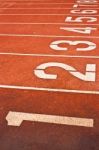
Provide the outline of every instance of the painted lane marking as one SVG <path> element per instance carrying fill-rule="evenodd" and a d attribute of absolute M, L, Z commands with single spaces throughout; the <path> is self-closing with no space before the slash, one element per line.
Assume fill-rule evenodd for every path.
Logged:
<path fill-rule="evenodd" d="M 28 23 L 20 22 L 0 22 L 0 24 L 4 24 L 7 25 L 5 24 L 14 25 L 19 25 L 17 24 L 21 25 L 19 24 L 26 25 L 37 25 L 35 24 L 40 25 L 45 25 L 43 24 L 50 25 L 70 25 L 70 23 L 52 23 L 54 22 L 50 23 L 40 23 L 42 22 L 38 23 L 34 23 L 30 22 L 31 23 L 26 22 Z M 81 25 L 79 26 L 85 25 L 89 25 L 89 24 L 85 24 L 73 23 L 73 25 Z M 90 26 L 93 26 L 91 25 L 95 26 L 99 26 L 99 24 L 90 24 Z"/>
<path fill-rule="evenodd" d="M 46 10 L 51 9 L 61 9 L 59 10 L 66 9 L 64 10 L 69 9 L 71 10 L 71 8 L 62 7 L 64 8 L 56 7 L 51 7 L 53 8 L 48 7 L 42 8 L 43 7 L 39 8 L 41 7 L 34 8 L 36 7 L 32 8 L 31 6 L 31 8 L 23 7 L 15 8 L 17 7 L 9 7 L 11 8 L 5 7 L 0 7 L 0 10 L 5 9 L 48 9 Z M 99 8 L 95 8 L 95 10 L 99 9 Z M 82 8 L 81 8 L 79 9 L 84 9 Z M 87 8 L 85 9 L 89 9 L 89 8 Z M 90 8 L 90 10 L 91 9 L 93 8 Z"/>
<path fill-rule="evenodd" d="M 54 80 L 55 78 L 55 81 L 58 77 L 58 76 L 57 74 L 53 74 L 49 73 L 49 74 L 45 72 L 46 69 L 50 67 L 57 67 L 63 69 L 70 74 L 79 79 L 85 81 L 95 82 L 96 80 L 96 64 L 87 64 L 85 67 L 85 72 L 84 74 L 76 70 L 75 67 L 70 66 L 70 65 L 58 62 L 50 62 L 41 64 L 39 66 L 38 65 L 34 71 L 34 73 L 38 78 L 43 79 Z"/>
<path fill-rule="evenodd" d="M 34 35 L 30 34 L 0 34 L 0 36 L 9 36 L 22 37 L 45 37 L 49 38 L 56 37 L 63 37 L 76 38 L 85 38 L 83 37 L 88 38 L 97 38 L 95 39 L 99 38 L 99 36 L 65 36 L 51 35 L 36 35 L 32 34 Z"/>
<path fill-rule="evenodd" d="M 95 94 L 99 95 L 99 91 L 93 91 L 79 90 L 72 90 L 64 89 L 60 89 L 46 88 L 33 87 L 25 86 L 18 86 L 14 85 L 16 86 L 12 85 L 0 85 L 0 88 L 5 88 L 3 89 L 7 88 L 5 89 L 11 89 L 24 90 L 28 90 L 39 91 L 43 91 L 54 92 L 67 93 L 74 93 L 87 94 Z"/>
<path fill-rule="evenodd" d="M 60 116 L 52 115 L 40 114 L 28 113 L 16 112 L 10 111 L 6 117 L 7 122 L 8 120 L 8 125 L 13 126 L 20 126 L 23 121 L 29 121 L 38 122 L 49 123 L 63 125 L 77 126 L 88 127 L 94 127 L 94 119 L 80 118 L 74 117 Z"/>
<path fill-rule="evenodd" d="M 51 54 L 53 55 L 47 54 L 29 54 L 25 53 L 27 54 L 21 53 L 9 53 L 11 52 L 8 53 L 4 52 L 6 53 L 1 52 L 3 53 L 0 53 L 0 55 L 7 55 L 20 56 L 30 56 L 33 57 L 34 56 L 41 57 L 39 56 L 44 57 L 60 57 L 58 58 L 62 57 L 67 58 L 67 57 L 72 58 L 86 58 L 99 59 L 99 56 L 81 56 L 77 55 L 79 56 L 73 55 L 55 55 Z"/>
<path fill-rule="evenodd" d="M 36 2 L 34 1 L 39 2 L 44 2 L 46 1 L 44 0 L 28 0 L 30 1 L 26 0 L 24 1 L 27 2 Z M 23 0 L 19 1 L 21 0 L 14 0 L 13 2 L 23 2 Z M 11 0 L 6 0 L 5 2 L 11 2 L 13 1 Z M 52 0 L 51 1 L 49 0 L 45 2 L 53 2 Z M 1 0 L 1 2 L 4 2 L 4 1 Z M 95 1 L 96 4 L 98 1 Z M 91 3 L 94 2 L 93 0 Z M 89 3 L 88 0 L 87 3 Z M 78 3 L 80 2 L 79 0 Z M 58 2 L 60 2 L 59 0 Z M 63 2 L 64 2 L 64 1 L 63 0 Z M 73 1 L 73 3 L 74 3 L 74 2 Z"/>
<path fill-rule="evenodd" d="M 19 13 L 15 14 L 9 14 L 11 13 L 5 14 L 1 14 L 0 12 L 0 16 L 16 16 L 14 15 L 19 16 L 55 16 L 53 15 L 58 16 L 67 16 L 71 14 L 33 14 L 35 13 L 29 14 L 17 14 Z M 77 14 L 73 14 L 73 16 L 82 16 L 80 14 L 76 15 Z M 92 16 L 99 16 L 99 15 L 92 14 L 94 15 Z M 86 16 L 91 16 L 91 14 L 89 14 Z M 85 16 L 86 14 L 82 15 Z"/>
<path fill-rule="evenodd" d="M 25 1 L 13 1 L 16 5 L 17 2 L 19 3 L 20 2 L 20 4 L 26 3 L 27 5 L 28 3 L 32 4 L 30 3 L 35 4 L 74 4 L 76 3 L 72 3 L 60 2 L 55 2 L 57 3 L 51 2 L 44 2 L 36 3 L 33 1 L 29 1 L 31 2 L 27 1 L 28 2 Z M 5 4 L 6 3 L 10 3 L 9 1 L 5 1 Z M 4 2 L 4 1 L 0 1 L 0 2 Z M 12 0 L 11 2 L 12 4 Z M 95 4 L 94 3 L 94 5 L 95 5 Z"/>
<path fill-rule="evenodd" d="M 74 3 L 66 3 L 66 2 L 60 2 L 60 3 L 58 2 L 57 3 L 54 3 L 54 2 L 53 3 L 52 2 L 42 2 L 42 3 L 40 2 L 40 3 L 36 3 L 32 1 L 32 2 L 31 1 L 30 2 L 22 1 L 21 2 L 20 1 L 15 1 L 15 4 L 17 4 L 17 2 L 20 4 L 25 4 L 26 3 L 26 4 L 29 4 L 30 3 L 31 4 L 32 3 L 32 4 L 38 4 L 39 5 L 39 4 L 45 4 L 46 5 L 46 4 L 74 4 Z M 9 1 L 5 1 L 5 3 L 10 3 Z M 0 1 L 1 2 L 1 1 Z M 12 1 L 11 1 L 12 2 Z M 14 2 L 14 1 L 13 1 Z M 19 2 L 20 2 L 20 3 Z"/>
<path fill-rule="evenodd" d="M 77 47 L 76 50 L 77 51 L 91 51 L 96 49 L 96 44 L 94 42 L 86 41 L 79 41 L 81 40 L 77 41 L 65 40 L 56 40 L 50 43 L 50 48 L 56 51 L 56 50 L 59 51 L 66 51 L 69 49 L 66 47 L 60 46 L 60 44 L 66 44 L 75 46 L 81 44 L 86 44 L 87 46 L 88 47 L 84 48 L 79 47 L 81 48 Z"/>

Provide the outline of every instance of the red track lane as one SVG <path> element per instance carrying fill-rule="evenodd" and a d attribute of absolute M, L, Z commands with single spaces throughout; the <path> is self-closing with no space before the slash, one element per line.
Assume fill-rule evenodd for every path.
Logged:
<path fill-rule="evenodd" d="M 98 138 L 99 130 L 98 132 L 99 120 L 99 113 L 98 111 L 99 107 L 98 96 L 93 95 L 71 94 L 58 93 L 34 91 L 18 90 L 2 89 L 4 90 L 0 90 L 0 99 L 2 107 L 2 111 L 0 111 L 0 121 L 2 122 L 0 125 L 0 132 L 2 136 L 0 139 L 0 146 L 2 150 L 13 149 L 17 150 L 21 149 L 28 150 L 34 149 L 32 150 L 37 150 L 41 149 L 46 150 L 52 149 L 53 150 L 66 150 L 64 149 L 81 150 L 85 149 L 89 150 L 93 148 L 97 150 L 98 144 Z M 38 112 L 42 114 L 46 113 L 47 114 L 69 116 L 85 117 L 89 117 L 89 118 L 93 117 L 95 120 L 95 126 L 93 129 L 89 128 L 76 127 L 70 126 L 63 126 L 44 123 L 30 122 L 23 122 L 21 126 L 19 127 L 6 126 L 6 122 L 5 118 L 9 110 L 15 111 L 19 111 L 31 113 L 35 112 L 38 113 Z"/>
<path fill-rule="evenodd" d="M 61 1 L 57 0 L 53 1 L 54 0 L 45 0 L 47 1 L 43 0 L 4 0 L 6 1 L 0 0 L 1 3 L 9 3 L 13 2 L 20 3 L 39 3 L 37 4 L 42 3 L 68 3 L 68 1 L 64 0 L 66 1 L 63 0 L 59 0 Z M 71 0 L 73 1 L 69 1 L 69 3 L 75 3 L 77 1 Z"/>
<path fill-rule="evenodd" d="M 97 9 L 99 5 L 99 2 L 96 6 L 96 4 L 92 5 L 91 4 L 84 6 L 86 5 L 80 4 L 78 3 L 76 7 L 75 4 L 76 3 L 47 3 L 41 2 L 40 4 L 38 3 L 33 2 L 31 3 L 18 3 L 14 2 L 8 3 L 2 3 L 1 1 L 0 6 L 0 8 L 6 8 L 4 9 L 8 8 L 11 9 L 9 8 L 13 8 L 13 10 L 17 5 L 17 9 L 20 7 L 29 9 L 27 8 L 29 8 L 33 9 L 31 8 L 36 8 L 33 6 L 37 5 L 36 6 L 37 9 L 38 7 L 43 9 L 52 8 L 53 9 L 54 8 L 58 9 L 59 8 L 63 9 L 64 7 L 64 9 L 68 8 L 75 9 L 73 8 L 78 9 L 82 9 L 80 8 L 85 9 L 89 9 L 90 6 L 90 9 Z M 14 8 L 13 7 L 14 5 Z"/>
<path fill-rule="evenodd" d="M 38 8 L 36 7 L 43 8 L 41 7 L 45 8 L 49 7 L 53 8 L 54 6 L 55 8 L 59 7 L 60 8 L 65 7 L 66 9 L 67 4 L 61 4 L 57 3 L 59 4 L 56 3 L 52 4 L 54 3 L 49 4 L 51 3 L 48 4 L 44 3 L 46 4 L 41 3 L 43 4 L 39 3 L 41 4 L 31 3 L 33 4 L 30 3 L 26 4 L 28 3 L 23 4 L 19 3 L 15 3 L 17 4 L 13 4 L 12 6 L 9 6 L 9 8 L 13 7 L 14 8 L 18 8 L 22 7 L 25 8 L 23 7 L 30 8 Z"/>
<path fill-rule="evenodd" d="M 50 0 L 45 0 L 47 1 L 43 0 L 28 0 L 30 1 L 26 0 L 23 1 L 17 0 L 12 1 L 14 0 L 6 0 L 5 3 L 7 2 L 8 3 L 16 2 L 17 3 L 24 3 L 22 2 L 27 3 L 39 3 L 37 4 L 42 3 L 77 3 L 75 0 L 70 0 L 72 1 L 68 0 L 64 0 L 66 1 L 62 0 L 54 0 L 56 1 Z M 93 4 L 91 5 L 95 4 L 98 4 L 99 2 L 99 1 L 97 1 L 93 3 L 93 1 L 89 2 L 87 3 L 89 4 Z M 1 2 L 5 2 L 3 1 L 1 0 Z M 77 2 L 79 3 L 81 2 Z"/>
<path fill-rule="evenodd" d="M 39 37 L 23 37 L 17 36 L 19 37 L 12 36 L 8 36 L 4 35 L 6 36 L 0 36 L 0 52 L 3 53 L 16 53 L 33 54 L 42 54 L 59 55 L 72 55 L 91 56 L 99 56 L 99 50 L 98 52 L 99 46 L 99 45 L 94 49 L 90 51 L 82 51 L 77 51 L 78 46 L 84 48 L 86 48 L 89 46 L 86 44 L 80 44 L 73 46 L 74 45 L 64 44 L 60 44 L 61 47 L 67 47 L 68 50 L 55 50 L 51 48 L 50 49 L 50 44 L 55 41 L 64 40 L 77 41 L 81 40 L 79 41 L 90 41 L 90 42 L 98 44 L 99 39 L 88 38 L 84 38 L 86 37 L 80 39 L 80 38 L 73 38 L 67 37 L 62 38 L 56 37 L 57 38 L 53 37 L 47 38 L 49 37 L 42 37 L 44 38 L 37 36 Z M 24 48 L 24 45 L 26 42 L 27 41 L 29 42 L 27 43 Z M 41 44 L 44 42 L 45 42 L 45 44 Z"/>
<path fill-rule="evenodd" d="M 40 9 L 42 10 L 38 9 L 32 9 L 34 8 L 30 9 L 13 9 L 15 10 L 11 9 L 4 9 L 0 10 L 1 15 L 2 13 L 5 14 L 67 14 L 65 13 L 69 14 L 71 10 L 72 9 L 65 9 L 67 8 L 61 9 L 62 8 L 58 9 Z M 98 9 L 97 11 L 99 11 Z"/>
<path fill-rule="evenodd" d="M 62 3 L 58 3 L 54 4 L 56 3 L 51 3 L 50 5 L 50 3 L 48 4 L 44 3 L 46 4 L 41 3 L 43 4 L 39 3 L 41 4 L 33 3 L 22 3 L 24 4 L 20 3 L 9 3 L 14 5 L 10 6 L 9 7 L 9 8 L 13 7 L 14 8 L 21 8 L 19 7 L 28 8 L 38 8 L 36 7 L 43 8 L 51 8 L 55 7 L 55 8 L 59 7 L 60 8 L 65 8 L 63 7 L 68 8 L 69 6 L 69 5 L 65 3 L 64 4 Z M 72 9 L 73 5 L 73 3 L 70 8 Z M 1 6 L 2 8 L 2 5 Z M 87 6 L 87 8 L 88 8 L 88 7 Z M 97 8 L 97 7 L 96 6 L 96 8 Z"/>
<path fill-rule="evenodd" d="M 34 57 L 28 56 L 30 57 L 20 56 L 2 56 L 1 54 L 0 58 L 0 62 L 1 66 L 3 63 L 3 67 L 0 68 L 0 85 L 6 85 L 30 87 L 45 88 L 71 90 L 77 90 L 92 91 L 96 91 L 98 90 L 99 80 L 99 60 L 95 59 L 76 58 L 65 58 L 57 57 L 59 58 L 53 57 Z M 84 73 L 86 66 L 86 64 L 96 64 L 97 68 L 97 72 L 96 81 L 94 82 L 86 82 L 74 76 L 69 73 L 64 69 L 60 67 L 50 67 L 46 69 L 46 72 L 49 74 L 56 74 L 58 75 L 57 79 L 49 80 L 46 79 L 46 80 L 38 78 L 35 74 L 34 71 L 40 64 L 48 63 L 50 62 L 61 63 L 69 65 L 73 67 L 79 72 Z M 80 62 L 80 64 L 78 63 L 76 62 Z M 5 74 L 5 78 L 4 76 Z"/>
<path fill-rule="evenodd" d="M 54 4 L 56 3 L 52 4 L 54 3 L 48 4 L 35 4 L 37 3 L 29 4 L 30 3 L 26 4 L 22 4 L 16 3 L 18 4 L 14 4 L 8 7 L 11 8 L 21 8 L 19 7 L 26 8 L 39 8 L 37 7 L 42 8 L 67 8 L 68 7 L 67 4 L 58 4 L 60 3 L 56 4 L 58 3 Z M 73 6 L 73 5 L 72 3 L 71 10 Z"/>
<path fill-rule="evenodd" d="M 1 15 L 6 14 L 10 14 L 8 15 L 13 14 L 13 15 L 16 14 L 24 14 L 22 15 L 29 14 L 50 14 L 48 15 L 53 14 L 65 14 L 63 15 L 67 14 L 65 15 L 69 14 L 70 14 L 70 13 L 72 9 L 69 7 L 70 8 L 66 8 L 60 9 L 62 8 L 58 9 L 56 8 L 52 9 L 54 8 L 50 9 L 52 8 L 48 9 L 50 8 L 46 9 L 39 9 L 41 8 L 33 9 L 34 8 L 28 9 L 21 9 L 23 8 L 17 9 L 2 9 L 0 10 L 0 14 L 3 14 Z M 87 13 L 88 16 L 89 14 L 90 16 L 93 15 L 93 16 L 98 14 L 99 10 L 99 9 L 96 9 L 97 12 L 96 12 L 92 14 Z M 81 15 L 79 12 L 77 13 L 71 13 L 73 15 Z M 86 9 L 81 9 L 82 11 Z M 82 14 L 85 15 L 86 15 L 86 14 Z"/>
<path fill-rule="evenodd" d="M 67 17 L 67 16 L 63 15 L 24 15 L 26 16 L 22 15 L 16 15 L 12 16 L 14 15 L 9 15 L 5 16 L 4 14 L 4 16 L 0 15 L 0 20 L 1 24 L 3 22 L 8 23 L 8 22 L 12 23 L 16 22 L 14 23 L 20 23 L 18 22 L 23 23 L 68 23 L 72 24 L 71 23 L 70 21 L 65 22 L 67 21 L 65 21 Z M 88 17 L 87 15 L 88 18 L 87 19 L 85 15 L 85 19 L 84 17 L 81 22 L 76 22 L 72 23 L 73 24 L 97 24 L 99 23 L 99 19 L 98 21 L 99 16 L 91 16 L 96 20 L 89 22 L 87 22 L 91 20 L 89 15 Z M 72 16 L 72 19 L 74 20 L 78 17 L 83 17 L 81 16 Z M 69 15 L 70 18 L 71 16 L 72 15 Z"/>
<path fill-rule="evenodd" d="M 3 1 L 1 0 L 1 2 L 19 2 L 17 3 L 24 2 L 28 2 L 26 3 L 33 2 L 38 2 L 36 3 L 45 2 L 43 3 L 49 2 L 53 3 L 57 2 L 59 3 L 63 2 L 64 3 L 69 3 L 67 2 L 71 3 L 75 3 L 75 0 L 70 0 L 72 1 L 67 0 L 63 1 L 65 0 L 56 0 L 53 2 L 53 0 L 45 0 L 47 1 L 43 0 L 28 0 L 30 1 L 26 0 L 7 0 Z"/>
<path fill-rule="evenodd" d="M 85 26 L 87 25 L 81 25 L 83 26 L 77 25 L 72 25 L 58 24 L 60 25 L 52 24 L 53 25 L 49 24 L 13 24 L 13 27 L 12 24 L 0 24 L 0 34 L 22 34 L 22 35 L 24 34 L 29 35 L 30 33 L 31 37 L 33 35 L 48 35 L 52 36 L 50 35 L 57 36 L 71 36 L 72 34 L 73 33 L 73 36 L 85 36 L 83 37 L 88 36 L 86 37 L 90 36 L 88 37 L 93 36 L 99 36 L 99 30 L 97 30 L 98 26 L 97 24 L 97 26 L 93 25 L 88 25 L 87 28 L 91 28 L 89 27 L 93 28 L 90 34 L 86 33 L 85 34 L 76 32 L 76 31 L 74 32 L 72 31 L 72 29 L 79 28 L 77 29 L 81 28 L 82 30 L 87 27 Z M 68 30 L 69 27 L 71 30 L 71 31 Z"/>

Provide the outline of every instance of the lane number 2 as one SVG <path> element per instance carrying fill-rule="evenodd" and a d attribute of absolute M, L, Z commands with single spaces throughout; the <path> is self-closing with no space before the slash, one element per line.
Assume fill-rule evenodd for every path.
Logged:
<path fill-rule="evenodd" d="M 34 71 L 34 73 L 38 78 L 45 79 L 51 79 L 49 80 L 53 79 L 57 79 L 58 75 L 56 74 L 51 74 L 45 73 L 45 69 L 49 68 L 50 67 L 56 67 L 64 69 L 64 70 L 69 72 L 71 74 L 77 78 L 81 79 L 79 80 L 87 81 L 91 81 L 95 82 L 95 77 L 96 73 L 95 75 L 96 69 L 96 65 L 94 64 L 87 64 L 86 66 L 86 70 L 85 74 L 81 73 L 78 71 L 73 67 L 67 64 L 56 62 L 47 62 L 49 63 L 45 63 L 41 64 L 38 66 L 37 67 Z"/>

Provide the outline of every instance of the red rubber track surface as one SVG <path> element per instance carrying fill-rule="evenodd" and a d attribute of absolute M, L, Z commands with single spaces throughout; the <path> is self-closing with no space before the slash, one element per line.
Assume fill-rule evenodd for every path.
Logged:
<path fill-rule="evenodd" d="M 0 0 L 0 150 L 99 150 L 99 6 L 98 0 L 94 2 L 90 1 L 90 3 L 84 4 L 74 0 L 3 0 L 5 1 Z M 25 118 L 19 126 L 14 124 L 18 121 L 15 117 L 10 118 L 13 120 L 9 120 L 8 119 L 9 112 L 16 112 L 28 114 L 36 114 L 50 116 L 57 116 L 60 123 L 53 123 L 53 121 L 44 122 L 45 118 L 41 122 L 38 118 L 38 121 L 32 120 L 32 121 Z M 70 117 L 93 120 L 93 126 L 78 125 L 76 125 L 81 123 L 74 121 L 75 125 L 71 124 L 69 119 L 69 124 L 62 124 L 59 118 L 61 116 L 70 118 Z M 92 14 L 86 10 L 95 10 Z M 52 79 L 50 75 L 55 75 L 57 77 Z M 71 17 L 73 21 L 66 21 Z M 74 21 L 79 17 L 81 21 Z M 76 13 L 72 13 L 72 10 L 76 10 Z M 49 66 L 44 68 L 44 64 Z M 56 44 L 52 42 L 60 42 Z M 85 33 L 86 29 L 88 33 Z M 41 65 L 43 65 L 43 70 L 41 66 Z M 92 67 L 88 68 L 88 65 Z M 39 73 L 35 71 L 41 71 Z"/>

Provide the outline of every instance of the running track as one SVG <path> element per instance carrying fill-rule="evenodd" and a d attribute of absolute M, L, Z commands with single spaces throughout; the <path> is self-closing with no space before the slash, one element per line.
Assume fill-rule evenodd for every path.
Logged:
<path fill-rule="evenodd" d="M 99 150 L 99 76 L 99 4 L 98 0 L 4 0 L 0 0 L 0 150 Z"/>

